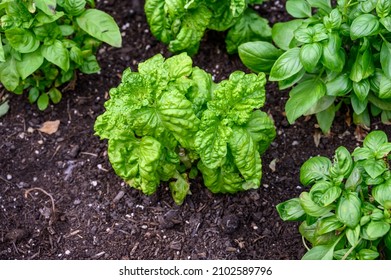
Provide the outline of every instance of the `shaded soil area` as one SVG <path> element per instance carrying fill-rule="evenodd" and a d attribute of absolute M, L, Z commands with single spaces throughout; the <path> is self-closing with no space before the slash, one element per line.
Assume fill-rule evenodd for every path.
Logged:
<path fill-rule="evenodd" d="M 104 111 L 103 103 L 107 99 L 110 88 L 118 85 L 122 71 L 127 67 L 136 70 L 139 63 L 158 53 L 170 56 L 166 46 L 157 41 L 150 33 L 141 4 L 137 1 L 121 1 L 108 0 L 98 2 L 98 8 L 111 14 L 117 21 L 123 33 L 123 48 L 117 49 L 103 45 L 98 54 L 102 69 L 97 75 L 79 75 L 75 90 L 64 93 L 61 103 L 42 112 L 28 103 L 26 96 L 11 95 L 10 100 L 11 111 L 0 119 L 0 259 L 276 259 L 300 259 L 305 252 L 298 229 L 298 223 L 282 223 L 274 207 L 279 203 L 298 195 L 304 190 L 299 181 L 299 169 L 303 162 L 311 156 L 320 155 L 331 157 L 338 146 L 345 145 L 351 152 L 360 142 L 360 135 L 364 132 L 349 124 L 345 107 L 339 112 L 330 135 L 324 137 L 316 126 L 314 118 L 300 118 L 294 125 L 289 125 L 284 115 L 284 105 L 287 99 L 287 91 L 278 91 L 276 84 L 267 84 L 267 102 L 264 109 L 274 118 L 278 135 L 275 141 L 263 156 L 263 179 L 259 189 L 234 195 L 212 195 L 203 185 L 201 179 L 192 180 L 191 193 L 182 206 L 175 205 L 169 193 L 167 184 L 163 183 L 156 194 L 147 197 L 125 185 L 114 173 L 107 158 L 107 143 L 94 136 L 93 126 L 96 117 Z M 239 69 L 248 72 L 236 55 L 230 56 L 225 52 L 224 33 L 208 32 L 202 42 L 199 53 L 194 58 L 194 64 L 213 74 L 216 81 L 227 78 L 231 72 Z M 289 18 L 284 11 L 284 1 L 270 1 L 256 8 L 269 22 L 283 21 Z M 44 122 L 60 120 L 59 130 L 50 136 L 38 130 Z M 383 129 L 391 136 L 390 127 L 383 126 L 380 121 L 374 120 L 371 129 Z"/>

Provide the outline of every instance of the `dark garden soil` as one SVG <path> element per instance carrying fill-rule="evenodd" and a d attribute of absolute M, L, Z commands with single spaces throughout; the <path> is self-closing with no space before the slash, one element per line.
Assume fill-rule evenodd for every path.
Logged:
<path fill-rule="evenodd" d="M 104 111 L 103 103 L 108 97 L 108 89 L 118 85 L 122 71 L 127 67 L 137 70 L 137 64 L 158 53 L 169 56 L 165 45 L 158 42 L 150 33 L 139 1 L 121 1 L 107 0 L 98 2 L 98 8 L 111 14 L 117 21 L 123 33 L 123 48 L 117 49 L 103 45 L 98 56 L 102 69 L 99 75 L 79 75 L 75 90 L 64 93 L 61 103 L 42 112 L 28 103 L 26 96 L 10 95 L 10 112 L 0 119 L 0 259 L 276 259 L 299 259 L 305 253 L 297 223 L 283 223 L 274 208 L 278 203 L 298 195 L 304 190 L 299 181 L 299 169 L 303 162 L 311 156 L 320 155 L 331 157 L 338 146 L 345 145 L 351 152 L 360 142 L 360 136 L 367 132 L 350 125 L 345 107 L 339 112 L 330 135 L 322 136 L 313 119 L 300 118 L 294 125 L 289 125 L 284 115 L 284 105 L 287 99 L 287 91 L 278 91 L 275 84 L 267 84 L 267 103 L 263 109 L 274 118 L 278 134 L 276 140 L 263 156 L 263 179 L 259 189 L 234 195 L 213 195 L 203 186 L 201 178 L 192 182 L 191 193 L 182 206 L 175 205 L 168 191 L 167 184 L 163 183 L 155 195 L 148 197 L 128 187 L 114 174 L 107 157 L 107 143 L 94 136 L 93 127 L 96 117 Z M 248 71 L 241 63 L 237 55 L 226 55 L 223 33 L 208 32 L 201 45 L 199 54 L 194 57 L 194 64 L 213 74 L 216 81 L 227 78 L 232 71 L 239 70 Z M 256 9 L 272 23 L 289 19 L 284 10 L 284 1 L 269 1 Z M 56 133 L 49 135 L 37 130 L 44 122 L 60 120 L 60 126 Z M 371 129 L 383 129 L 391 137 L 391 129 L 374 119 Z"/>

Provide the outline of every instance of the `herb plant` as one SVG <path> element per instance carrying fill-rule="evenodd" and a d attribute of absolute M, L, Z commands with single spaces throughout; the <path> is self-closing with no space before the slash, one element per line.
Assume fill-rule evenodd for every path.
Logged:
<path fill-rule="evenodd" d="M 190 191 L 189 179 L 197 177 L 198 169 L 202 174 L 205 186 L 213 193 L 233 193 L 259 187 L 262 174 L 261 155 L 268 147 L 275 136 L 274 124 L 267 114 L 257 109 L 263 106 L 265 99 L 265 75 L 246 74 L 239 71 L 232 73 L 228 79 L 217 83 L 212 82 L 211 75 L 197 67 L 193 67 L 191 58 L 183 52 L 166 60 L 159 54 L 139 64 L 137 73 L 127 69 L 123 72 L 122 81 L 118 87 L 110 89 L 110 98 L 105 104 L 106 111 L 96 119 L 94 130 L 101 139 L 108 139 L 108 151 L 109 159 L 115 172 L 131 186 L 148 195 L 155 193 L 161 181 L 168 181 L 173 200 L 180 205 Z"/>
<path fill-rule="evenodd" d="M 312 248 L 304 255 L 302 259 L 359 259 L 366 260 L 380 258 L 391 259 L 391 173 L 389 164 L 391 145 L 383 131 L 373 131 L 366 136 L 363 143 L 363 147 L 357 147 L 351 155 L 345 147 L 340 147 L 336 150 L 333 163 L 327 157 L 318 156 L 307 160 L 300 169 L 300 181 L 305 186 L 311 186 L 310 192 L 302 192 L 298 198 L 294 198 L 277 205 L 277 209 L 280 216 L 284 221 L 302 221 L 299 230 L 302 236 L 312 244 Z"/>
<path fill-rule="evenodd" d="M 112 17 L 105 12 L 92 8 L 86 8 L 87 4 L 94 8 L 94 0 L 5 0 L 0 2 L 0 80 L 6 89 L 17 94 L 22 94 L 24 90 L 29 89 L 29 99 L 31 103 L 37 102 L 39 109 L 43 110 L 47 108 L 50 100 L 54 103 L 58 103 L 61 99 L 62 95 L 57 87 L 76 78 L 76 70 L 79 69 L 83 73 L 89 74 L 98 72 L 100 68 L 95 56 L 96 51 L 100 44 L 104 42 L 116 47 L 120 47 L 122 39 L 117 25 Z"/>
<path fill-rule="evenodd" d="M 291 90 L 285 108 L 288 121 L 292 124 L 299 116 L 315 114 L 320 127 L 325 134 L 329 132 L 336 113 L 343 103 L 351 105 L 353 112 L 353 121 L 357 124 L 370 127 L 370 115 L 376 116 L 380 115 L 383 123 L 389 123 L 391 118 L 391 0 L 338 0 L 335 7 L 331 6 L 330 0 L 287 0 L 285 9 L 296 19 L 286 22 L 276 23 L 272 29 L 272 38 L 276 46 L 266 42 L 250 42 L 239 46 L 239 55 L 246 66 L 255 71 L 270 71 L 269 80 L 278 82 L 279 88 L 284 89 L 294 86 Z"/>
<path fill-rule="evenodd" d="M 268 24 L 267 20 L 261 17 L 253 10 L 247 7 L 250 4 L 260 4 L 264 0 L 229 0 L 225 1 L 213 0 L 146 0 L 145 5 L 145 11 L 152 34 L 159 40 L 168 45 L 170 51 L 176 53 L 185 51 L 190 55 L 195 54 L 198 50 L 202 38 L 207 29 L 221 31 L 229 30 L 226 39 L 227 49 L 229 53 L 233 53 L 237 51 L 237 47 L 242 43 L 251 41 L 264 40 L 270 40 L 271 36 L 271 29 Z"/>

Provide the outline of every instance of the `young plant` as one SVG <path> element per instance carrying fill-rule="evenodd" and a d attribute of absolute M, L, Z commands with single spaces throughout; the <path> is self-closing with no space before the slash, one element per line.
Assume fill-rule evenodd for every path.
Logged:
<path fill-rule="evenodd" d="M 356 259 L 367 260 L 380 258 L 385 259 L 391 259 L 391 173 L 389 164 L 391 145 L 383 131 L 373 131 L 366 136 L 362 147 L 357 147 L 351 155 L 345 147 L 339 147 L 336 152 L 332 163 L 327 157 L 318 156 L 307 160 L 300 169 L 300 181 L 305 186 L 311 186 L 309 192 L 302 192 L 298 198 L 294 198 L 277 205 L 277 210 L 281 218 L 285 221 L 302 221 L 299 230 L 304 239 L 311 243 L 312 247 L 303 257 L 303 259 Z"/>
<path fill-rule="evenodd" d="M 233 193 L 259 187 L 262 174 L 261 155 L 267 148 L 276 135 L 273 122 L 266 114 L 258 109 L 263 106 L 265 99 L 265 74 L 247 74 L 238 71 L 231 74 L 229 79 L 216 84 L 212 82 L 211 75 L 197 67 L 193 67 L 191 58 L 187 54 L 183 53 L 165 60 L 160 53 L 138 65 L 138 73 L 127 69 L 123 72 L 122 81 L 118 87 L 110 90 L 110 98 L 105 104 L 106 111 L 98 117 L 95 123 L 95 132 L 102 139 L 108 139 L 108 155 L 114 171 L 130 185 L 148 195 L 155 193 L 161 181 L 168 181 L 173 200 L 180 205 L 190 191 L 189 179 L 196 177 L 199 169 L 202 173 L 205 185 L 214 193 Z"/>
<path fill-rule="evenodd" d="M 116 47 L 120 47 L 122 39 L 117 25 L 112 17 L 104 12 L 93 8 L 87 9 L 86 5 L 94 6 L 94 0 L 9 0 L 0 2 L 0 80 L 6 89 L 17 94 L 22 94 L 24 90 L 29 90 L 29 99 L 31 103 L 37 102 L 39 110 L 46 110 L 50 100 L 55 104 L 61 101 L 62 95 L 58 87 L 65 83 L 75 79 L 77 69 L 86 74 L 95 73 L 100 70 L 95 54 L 100 44 L 104 42 Z"/>
<path fill-rule="evenodd" d="M 353 121 L 357 124 L 370 127 L 370 113 L 374 116 L 380 115 L 383 123 L 390 123 L 391 117 L 391 0 L 370 0 L 366 1 L 354 0 L 338 0 L 335 7 L 331 6 L 330 0 L 288 0 L 286 6 L 287 12 L 295 18 L 291 21 L 275 24 L 272 29 L 272 38 L 276 46 L 266 42 L 252 42 L 244 44 L 239 47 L 239 54 L 244 64 L 254 71 L 270 71 L 269 80 L 278 82 L 279 88 L 284 89 L 294 86 L 291 90 L 285 108 L 288 120 L 291 124 L 302 115 L 311 115 L 315 114 L 320 127 L 325 134 L 329 132 L 336 113 L 342 103 L 350 104 L 353 110 Z"/>
<path fill-rule="evenodd" d="M 197 53 L 202 38 L 207 29 L 221 31 L 229 30 L 226 39 L 227 49 L 230 54 L 236 52 L 239 45 L 245 42 L 261 40 L 270 40 L 271 36 L 271 29 L 268 24 L 267 20 L 261 17 L 253 10 L 248 8 L 248 4 L 260 4 L 264 0 L 231 0 L 227 1 L 209 0 L 177 0 L 173 1 L 165 0 L 146 0 L 145 5 L 145 11 L 152 34 L 159 40 L 168 45 L 169 50 L 174 53 L 185 51 L 190 55 Z"/>

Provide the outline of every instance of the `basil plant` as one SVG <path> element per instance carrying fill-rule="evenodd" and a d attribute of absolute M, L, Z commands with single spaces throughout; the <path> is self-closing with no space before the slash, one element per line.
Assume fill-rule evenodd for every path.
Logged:
<path fill-rule="evenodd" d="M 213 193 L 232 193 L 259 188 L 262 175 L 261 156 L 266 150 L 276 135 L 272 119 L 259 109 L 265 103 L 265 74 L 246 74 L 239 71 L 232 73 L 229 78 L 218 83 L 213 82 L 210 74 L 197 67 L 193 67 L 191 58 L 187 54 L 184 53 L 165 59 L 160 53 L 138 65 L 138 72 L 132 72 L 129 68 L 124 71 L 120 85 L 110 90 L 110 98 L 105 104 L 106 111 L 96 119 L 94 130 L 101 139 L 108 139 L 108 156 L 114 171 L 132 187 L 140 190 L 147 195 L 155 193 L 161 182 L 168 182 L 173 199 L 178 204 L 182 204 L 190 190 L 190 179 L 194 179 L 201 170 L 205 186 Z"/>
<path fill-rule="evenodd" d="M 379 116 L 384 123 L 389 123 L 391 119 L 391 0 L 338 0 L 334 6 L 330 0 L 287 0 L 286 5 L 287 12 L 295 18 L 289 21 L 275 24 L 272 29 L 272 38 L 275 45 L 265 42 L 251 42 L 243 44 L 239 47 L 239 54 L 244 64 L 255 72 L 266 71 L 270 73 L 268 80 L 278 82 L 280 89 L 291 88 L 285 108 L 288 121 L 292 123 L 301 116 L 316 115 L 318 123 L 324 133 L 329 133 L 336 113 L 342 104 L 347 104 L 352 107 L 354 123 L 366 127 L 370 126 L 371 116 Z"/>
<path fill-rule="evenodd" d="M 383 131 L 373 131 L 366 136 L 363 143 L 363 147 L 357 147 L 351 155 L 345 147 L 340 147 L 336 150 L 333 162 L 322 156 L 312 157 L 304 163 L 300 170 L 300 181 L 305 186 L 310 186 L 309 191 L 302 192 L 299 197 L 281 203 L 276 206 L 280 217 L 285 221 L 302 221 L 299 230 L 301 235 L 312 245 L 302 259 L 358 259 L 362 260 L 381 259 L 391 259 L 391 172 L 389 162 L 390 158 L 391 144 Z"/>
<path fill-rule="evenodd" d="M 267 20 L 261 17 L 253 10 L 247 7 L 250 4 L 261 4 L 264 0 L 227 0 L 227 1 L 215 0 L 146 0 L 144 9 L 152 34 L 159 40 L 168 45 L 169 50 L 174 53 L 185 51 L 190 55 L 197 53 L 201 40 L 208 29 L 212 30 L 221 31 L 229 30 L 226 38 L 227 52 L 232 53 L 237 52 L 237 48 L 241 43 L 259 40 L 270 40 L 271 36 L 271 29 L 268 24 Z"/>
<path fill-rule="evenodd" d="M 31 103 L 37 102 L 38 108 L 42 110 L 46 109 L 50 101 L 56 104 L 61 101 L 62 95 L 58 87 L 76 78 L 76 69 L 86 74 L 97 73 L 100 69 L 95 54 L 99 45 L 103 42 L 120 48 L 122 39 L 119 29 L 113 18 L 105 12 L 92 8 L 86 8 L 87 4 L 94 8 L 94 0 L 2 0 L 0 4 L 0 81 L 7 90 L 21 95 L 25 89 L 29 91 L 28 98 Z"/>

